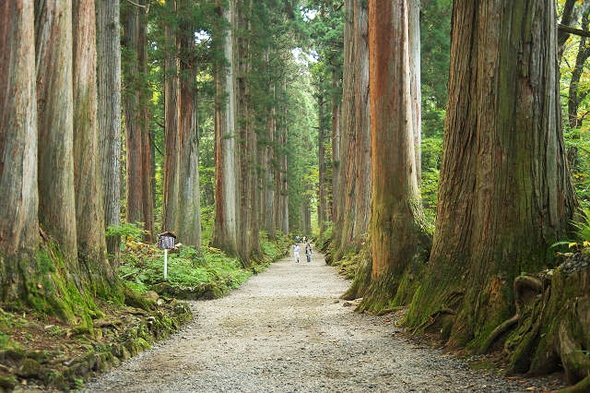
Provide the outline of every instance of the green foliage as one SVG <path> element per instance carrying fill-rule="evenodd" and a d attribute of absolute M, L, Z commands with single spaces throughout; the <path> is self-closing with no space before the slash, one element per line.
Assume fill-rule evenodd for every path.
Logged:
<path fill-rule="evenodd" d="M 425 214 L 430 224 L 434 223 L 435 217 L 438 192 L 438 188 L 440 177 L 440 169 L 442 158 L 442 134 L 436 134 L 436 135 L 422 139 L 422 177 L 420 191 Z"/>
<path fill-rule="evenodd" d="M 18 342 L 10 340 L 10 336 L 5 333 L 6 332 L 16 330 L 24 330 L 26 326 L 27 322 L 24 318 L 20 317 L 20 314 L 14 313 L 10 313 L 6 312 L 0 306 L 0 350 L 13 349 L 19 348 Z"/>
<path fill-rule="evenodd" d="M 581 215 L 581 217 L 578 221 L 574 221 L 573 224 L 577 229 L 576 234 L 579 241 L 586 247 L 590 246 L 590 209 L 585 209 Z"/>
<path fill-rule="evenodd" d="M 131 223 L 125 223 L 115 226 L 110 226 L 107 228 L 106 235 L 107 237 L 118 236 L 124 239 L 128 239 L 139 240 L 146 234 L 145 230 L 138 227 L 138 224 L 143 225 L 143 223 L 137 223 L 139 224 Z"/>
<path fill-rule="evenodd" d="M 572 181 L 578 200 L 584 209 L 590 209 L 590 129 L 581 128 L 568 131 L 565 134 L 565 139 L 570 170 L 571 171 Z"/>
<path fill-rule="evenodd" d="M 213 284 L 228 289 L 236 288 L 250 276 L 251 272 L 242 269 L 238 259 L 226 257 L 220 250 L 208 247 L 200 251 L 191 247 L 183 246 L 178 251 L 170 252 L 168 258 L 168 275 L 167 280 L 171 285 L 181 287 L 192 287 L 204 284 Z M 164 281 L 163 274 L 163 251 L 154 246 L 136 242 L 128 242 L 119 271 L 119 275 L 130 288 L 137 292 L 144 293 L 152 289 L 154 285 Z"/>
<path fill-rule="evenodd" d="M 420 7 L 421 11 L 420 23 L 421 31 L 421 56 L 422 94 L 424 103 L 430 103 L 435 107 L 441 109 L 445 108 L 447 100 L 447 84 L 449 72 L 450 56 L 450 40 L 452 0 L 423 0 Z M 422 111 L 427 114 L 430 109 L 426 105 Z M 429 132 L 428 127 L 424 131 Z"/>

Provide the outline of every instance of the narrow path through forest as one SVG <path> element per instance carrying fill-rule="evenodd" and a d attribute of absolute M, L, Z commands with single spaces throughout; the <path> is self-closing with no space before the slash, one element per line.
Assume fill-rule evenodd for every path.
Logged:
<path fill-rule="evenodd" d="M 293 258 L 286 258 L 273 264 L 264 272 L 253 277 L 239 289 L 224 298 L 208 301 L 191 302 L 196 317 L 183 331 L 123 364 L 113 371 L 88 384 L 86 392 L 440 392 L 510 392 L 539 391 L 532 381 L 509 380 L 491 373 L 471 371 L 466 364 L 438 351 L 423 347 L 404 338 L 390 315 L 379 317 L 355 313 L 352 306 L 339 299 L 350 283 L 338 276 L 334 268 L 325 264 L 323 255 L 315 253 L 311 262 L 294 263 Z"/>

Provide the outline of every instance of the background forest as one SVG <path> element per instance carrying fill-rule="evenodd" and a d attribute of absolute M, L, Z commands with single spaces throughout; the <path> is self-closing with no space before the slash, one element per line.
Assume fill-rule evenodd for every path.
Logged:
<path fill-rule="evenodd" d="M 354 282 L 345 297 L 362 300 L 358 310 L 379 313 L 408 308 L 405 326 L 417 333 L 436 332 L 448 346 L 482 352 L 505 350 L 510 372 L 546 373 L 565 367 L 571 384 L 588 380 L 588 332 L 583 326 L 589 310 L 572 299 L 588 298 L 588 274 L 558 270 L 565 257 L 587 253 L 590 203 L 590 75 L 587 71 L 590 1 L 560 0 L 553 4 L 537 1 L 522 6 L 498 0 L 486 7 L 459 0 L 394 1 L 379 9 L 375 2 L 318 0 L 133 0 L 40 2 L 21 0 L 0 5 L 1 28 L 0 223 L 2 332 L 20 326 L 6 311 L 32 310 L 35 317 L 50 315 L 92 337 L 97 320 L 112 304 L 152 308 L 148 292 L 177 297 L 221 296 L 285 253 L 295 235 L 312 237 L 316 246 Z M 172 231 L 177 240 L 169 280 L 162 280 L 158 233 Z M 9 348 L 18 340 L 4 332 L 0 342 Z"/>

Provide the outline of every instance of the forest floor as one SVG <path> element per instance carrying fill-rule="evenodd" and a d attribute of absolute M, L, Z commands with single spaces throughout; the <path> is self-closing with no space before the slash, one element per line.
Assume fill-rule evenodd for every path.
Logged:
<path fill-rule="evenodd" d="M 253 276 L 240 288 L 224 298 L 190 303 L 195 317 L 183 330 L 86 385 L 85 392 L 378 392 L 547 392 L 564 386 L 559 376 L 537 379 L 503 376 L 501 367 L 488 357 L 464 358 L 437 349 L 423 341 L 410 338 L 396 323 L 399 314 L 373 316 L 354 312 L 354 303 L 339 299 L 351 283 L 338 276 L 334 267 L 326 266 L 323 255 L 316 253 L 310 263 L 286 258 L 274 263 L 263 273 Z"/>

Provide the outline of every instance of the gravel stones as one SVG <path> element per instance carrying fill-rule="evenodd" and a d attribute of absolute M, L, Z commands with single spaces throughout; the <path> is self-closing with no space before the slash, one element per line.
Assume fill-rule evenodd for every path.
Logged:
<path fill-rule="evenodd" d="M 424 347 L 405 339 L 391 316 L 374 316 L 356 313 L 339 299 L 350 283 L 337 275 L 335 268 L 326 265 L 321 254 L 314 253 L 311 263 L 297 263 L 290 257 L 273 264 L 264 272 L 254 276 L 240 288 L 224 298 L 190 303 L 196 318 L 170 339 L 127 361 L 87 386 L 86 392 L 417 392 L 516 392 L 535 391 L 533 380 L 510 380 L 491 372 L 475 372 L 467 364 L 440 351 Z"/>

